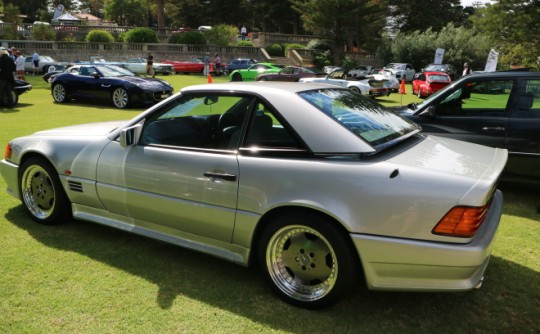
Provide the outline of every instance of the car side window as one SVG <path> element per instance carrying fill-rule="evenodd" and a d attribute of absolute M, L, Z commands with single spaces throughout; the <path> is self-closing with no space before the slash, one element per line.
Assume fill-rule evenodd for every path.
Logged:
<path fill-rule="evenodd" d="M 513 117 L 530 118 L 540 118 L 540 80 L 536 80 L 524 80 L 524 92 L 518 94 L 517 100 L 517 104 L 516 108 L 513 112 Z"/>
<path fill-rule="evenodd" d="M 461 87 L 450 95 L 437 107 L 436 114 L 440 116 L 502 116 L 506 114 L 506 111 L 514 83 L 514 80 L 480 80 L 478 81 L 471 81 L 466 83 Z"/>
<path fill-rule="evenodd" d="M 292 133 L 279 119 L 266 104 L 260 101 L 255 104 L 253 113 L 249 122 L 246 135 L 241 147 L 253 148 L 253 147 L 273 149 L 303 149 L 302 143 L 298 141 Z"/>
<path fill-rule="evenodd" d="M 237 147 L 238 142 L 245 118 L 252 105 L 252 98 L 245 96 L 224 95 L 211 93 L 200 95 L 184 95 L 166 104 L 158 112 L 153 114 L 145 123 L 140 141 L 140 145 L 153 145 L 201 149 L 229 150 Z"/>

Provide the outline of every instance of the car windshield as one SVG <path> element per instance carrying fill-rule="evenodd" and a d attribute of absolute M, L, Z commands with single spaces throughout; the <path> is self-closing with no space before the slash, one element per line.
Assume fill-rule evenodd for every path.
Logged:
<path fill-rule="evenodd" d="M 311 68 L 304 68 L 304 71 L 308 73 L 321 74 L 326 74 L 323 71 L 317 68 L 313 68 L 309 67 Z"/>
<path fill-rule="evenodd" d="M 345 89 L 322 89 L 318 90 L 307 91 L 299 93 L 300 96 L 320 110 L 328 115 L 374 147 L 378 151 L 387 147 L 420 131 L 420 127 L 412 122 L 385 108 L 377 102 Z"/>
<path fill-rule="evenodd" d="M 136 75 L 132 72 L 124 68 L 118 66 L 114 66 L 110 65 L 111 66 L 101 66 L 100 65 L 99 70 L 104 77 L 111 77 L 130 76 L 134 76 Z"/>

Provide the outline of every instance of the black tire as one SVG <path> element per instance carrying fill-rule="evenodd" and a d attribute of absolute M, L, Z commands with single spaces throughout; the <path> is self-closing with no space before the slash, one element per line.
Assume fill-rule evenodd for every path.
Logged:
<path fill-rule="evenodd" d="M 115 89 L 111 95 L 112 102 L 115 107 L 121 109 L 126 108 L 129 106 L 130 102 L 130 98 L 128 92 L 123 88 L 120 87 Z"/>
<path fill-rule="evenodd" d="M 238 73 L 234 73 L 236 74 L 233 74 L 231 81 L 233 81 L 238 82 L 243 81 L 242 76 Z"/>
<path fill-rule="evenodd" d="M 303 212 L 274 217 L 261 235 L 258 245 L 257 255 L 260 269 L 265 278 L 282 299 L 291 304 L 305 308 L 314 309 L 328 306 L 336 302 L 349 291 L 355 282 L 359 268 L 356 259 L 355 252 L 351 246 L 350 240 L 334 226 L 332 222 L 316 214 Z"/>
<path fill-rule="evenodd" d="M 21 166 L 19 176 L 19 188 L 22 202 L 33 220 L 41 224 L 50 225 L 55 225 L 63 223 L 71 219 L 72 215 L 70 203 L 64 190 L 60 182 L 57 172 L 48 161 L 40 157 L 31 157 L 24 162 Z"/>
<path fill-rule="evenodd" d="M 2 97 L 2 101 L 0 101 L 0 105 L 10 108 L 11 108 L 15 107 L 18 103 L 19 97 L 17 93 L 14 89 L 10 89 L 9 93 L 7 93 L 11 95 L 11 100 L 9 103 L 8 100 L 7 95 L 3 95 Z"/>
<path fill-rule="evenodd" d="M 362 95 L 362 94 L 361 90 L 357 87 L 352 86 L 348 88 L 350 89 L 349 90 L 356 93 L 360 95 Z"/>
<path fill-rule="evenodd" d="M 52 88 L 52 95 L 55 102 L 60 103 L 64 103 L 68 101 L 68 98 L 67 91 L 64 86 L 60 83 L 56 83 Z"/>

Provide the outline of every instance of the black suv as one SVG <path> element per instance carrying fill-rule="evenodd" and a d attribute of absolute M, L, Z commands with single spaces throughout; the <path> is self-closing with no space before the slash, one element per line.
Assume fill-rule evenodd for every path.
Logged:
<path fill-rule="evenodd" d="M 504 179 L 513 182 L 524 182 L 528 184 L 540 185 L 540 72 L 516 71 L 506 71 L 504 72 L 474 73 L 464 77 L 431 96 L 419 104 L 411 104 L 406 108 L 397 109 L 401 113 L 422 126 L 424 132 L 494 147 L 506 148 L 509 152 L 509 159 L 505 170 Z"/>

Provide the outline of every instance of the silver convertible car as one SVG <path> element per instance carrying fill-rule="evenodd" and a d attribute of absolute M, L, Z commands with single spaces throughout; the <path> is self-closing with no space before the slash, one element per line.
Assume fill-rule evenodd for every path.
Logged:
<path fill-rule="evenodd" d="M 502 193 L 495 187 L 507 159 L 507 151 L 449 139 L 422 135 L 417 125 L 367 98 L 341 87 L 310 83 L 255 82 L 199 85 L 186 88 L 127 122 L 112 122 L 73 126 L 39 132 L 10 141 L 0 166 L 10 194 L 20 199 L 32 218 L 39 223 L 54 225 L 69 221 L 72 217 L 109 226 L 203 252 L 243 265 L 257 264 L 270 284 L 285 301 L 307 308 L 319 308 L 333 303 L 365 279 L 368 289 L 385 290 L 447 291 L 469 290 L 481 285 L 501 215 Z"/>

